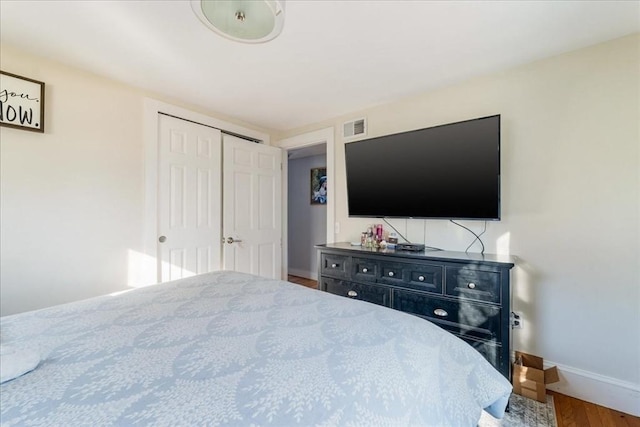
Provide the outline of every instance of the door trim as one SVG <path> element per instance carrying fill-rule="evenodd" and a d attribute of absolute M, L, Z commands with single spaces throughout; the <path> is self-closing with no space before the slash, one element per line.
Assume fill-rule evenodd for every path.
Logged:
<path fill-rule="evenodd" d="M 140 267 L 140 281 L 144 284 L 158 283 L 160 276 L 159 270 L 157 237 L 158 229 L 158 202 L 157 198 L 158 184 L 158 115 L 163 113 L 178 118 L 183 119 L 239 135 L 245 135 L 249 138 L 262 141 L 265 145 L 271 145 L 269 134 L 251 129 L 170 104 L 150 98 L 144 98 L 143 121 L 144 161 L 144 201 L 143 224 L 143 247 L 145 260 Z"/>
<path fill-rule="evenodd" d="M 326 143 L 327 175 L 327 180 L 332 186 L 327 193 L 327 221 L 326 230 L 327 234 L 325 243 L 333 243 L 335 239 L 335 144 L 334 127 L 329 127 L 298 135 L 278 141 L 274 145 L 283 149 L 282 198 L 283 202 L 282 213 L 282 279 L 286 280 L 288 273 L 288 185 L 288 159 L 287 154 L 289 150 Z"/>

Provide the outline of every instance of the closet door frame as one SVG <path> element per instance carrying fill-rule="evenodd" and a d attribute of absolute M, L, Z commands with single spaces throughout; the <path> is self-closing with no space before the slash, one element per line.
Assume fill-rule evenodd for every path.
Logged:
<path fill-rule="evenodd" d="M 143 228 L 143 253 L 130 253 L 130 269 L 133 282 L 141 286 L 158 283 L 160 276 L 160 264 L 158 260 L 158 148 L 158 134 L 160 113 L 167 115 L 219 129 L 223 131 L 259 141 L 264 144 L 271 145 L 269 134 L 251 129 L 218 119 L 180 107 L 149 98 L 145 98 L 143 116 L 144 164 L 144 212 L 142 216 Z"/>

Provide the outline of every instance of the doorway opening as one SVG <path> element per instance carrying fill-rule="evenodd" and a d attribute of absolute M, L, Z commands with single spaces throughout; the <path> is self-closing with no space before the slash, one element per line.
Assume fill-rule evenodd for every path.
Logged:
<path fill-rule="evenodd" d="M 288 275 L 317 280 L 317 259 L 315 245 L 326 242 L 327 230 L 327 195 L 328 191 L 327 178 L 327 143 L 321 143 L 315 145 L 289 150 L 287 154 L 288 172 L 287 193 L 288 241 Z"/>
<path fill-rule="evenodd" d="M 334 127 L 328 127 L 322 129 L 290 137 L 279 141 L 276 145 L 283 149 L 283 207 L 282 216 L 283 222 L 282 267 L 282 276 L 285 280 L 288 276 L 289 270 L 288 266 L 289 252 L 288 248 L 290 239 L 295 239 L 295 236 L 289 237 L 289 217 L 288 176 L 289 152 L 293 158 L 303 155 L 305 151 L 300 152 L 296 150 L 309 149 L 311 154 L 316 150 L 326 153 L 326 205 L 325 238 L 312 244 L 307 250 L 315 256 L 316 249 L 312 246 L 318 243 L 333 243 L 335 239 L 335 233 L 338 229 L 338 225 L 335 221 L 335 167 L 334 163 L 335 153 Z M 311 204 L 311 169 L 304 178 L 304 185 L 307 190 L 307 203 Z M 307 267 L 308 271 L 306 275 L 314 275 L 313 268 Z M 318 277 L 314 276 L 314 280 Z"/>

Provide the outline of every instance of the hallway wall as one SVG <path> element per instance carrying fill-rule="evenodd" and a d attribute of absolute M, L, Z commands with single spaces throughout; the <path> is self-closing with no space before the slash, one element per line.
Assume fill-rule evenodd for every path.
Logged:
<path fill-rule="evenodd" d="M 317 260 L 314 245 L 324 243 L 326 239 L 326 205 L 310 204 L 310 169 L 320 167 L 326 167 L 326 155 L 319 155 L 289 161 L 288 170 L 288 192 L 289 196 L 288 207 L 288 273 L 296 276 L 317 279 Z"/>

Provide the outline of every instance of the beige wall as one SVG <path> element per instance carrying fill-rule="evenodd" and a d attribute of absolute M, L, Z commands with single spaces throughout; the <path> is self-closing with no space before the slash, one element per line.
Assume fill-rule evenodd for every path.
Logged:
<path fill-rule="evenodd" d="M 282 138 L 329 126 L 336 128 L 336 220 L 341 226 L 335 241 L 353 241 L 370 221 L 347 218 L 343 141 L 339 132 L 345 120 L 367 116 L 370 137 L 495 114 L 502 114 L 502 221 L 489 223 L 484 239 L 487 252 L 509 253 L 520 257 L 513 275 L 514 308 L 524 314 L 524 329 L 514 332 L 514 348 L 535 353 L 567 366 L 616 379 L 637 391 L 640 386 L 640 196 L 639 109 L 640 79 L 640 37 L 635 35 L 538 62 L 395 103 L 374 108 L 286 133 Z M 463 251 L 472 240 L 471 235 L 446 221 L 430 220 L 426 222 L 427 245 Z M 424 241 L 424 220 L 407 221 L 409 238 L 418 242 Z M 482 230 L 482 222 L 465 221 L 476 231 Z M 405 230 L 405 220 L 393 220 L 401 232 Z M 371 170 L 387 173 L 382 162 Z"/>
<path fill-rule="evenodd" d="M 24 54 L 4 44 L 0 50 L 0 67 L 5 71 L 46 82 L 46 133 L 42 134 L 1 127 L 0 132 L 0 216 L 0 314 L 5 315 L 125 289 L 136 265 L 130 265 L 135 254 L 142 251 L 144 194 L 143 105 L 145 95 L 240 125 L 252 127 L 227 117 L 163 98 L 63 65 Z"/>

